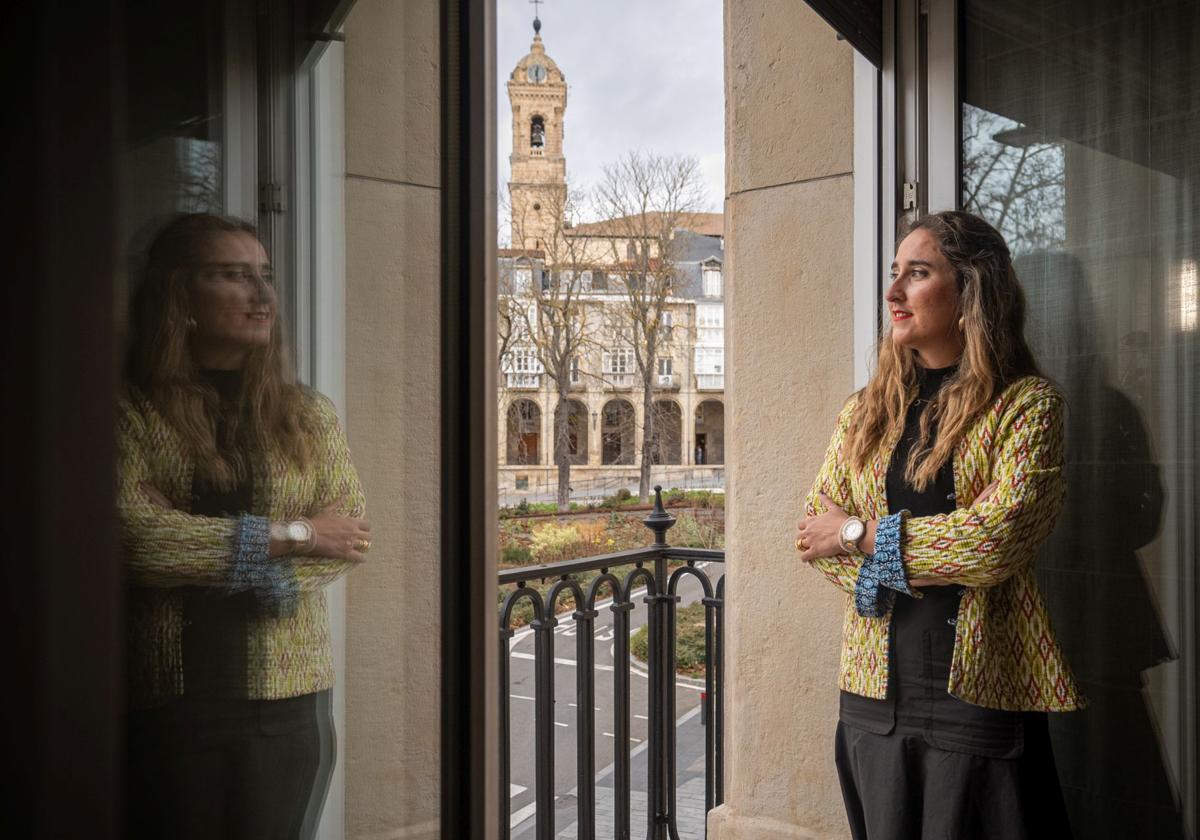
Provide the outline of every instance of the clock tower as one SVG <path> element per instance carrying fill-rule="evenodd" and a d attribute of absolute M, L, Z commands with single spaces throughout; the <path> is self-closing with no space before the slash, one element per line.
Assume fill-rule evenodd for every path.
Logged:
<path fill-rule="evenodd" d="M 555 62 L 546 54 L 540 34 L 541 22 L 535 16 L 533 41 L 529 53 L 518 62 L 507 83 L 512 115 L 511 179 L 509 185 L 512 216 L 511 244 L 513 248 L 547 250 L 553 237 L 557 217 L 563 214 L 566 192 L 565 159 L 563 155 L 563 123 L 567 94 L 565 78 Z"/>

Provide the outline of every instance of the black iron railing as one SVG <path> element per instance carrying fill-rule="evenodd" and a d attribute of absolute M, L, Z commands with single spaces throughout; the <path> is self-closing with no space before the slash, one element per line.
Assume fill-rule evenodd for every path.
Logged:
<path fill-rule="evenodd" d="M 643 523 L 655 533 L 655 543 L 649 547 L 569 561 L 502 571 L 499 583 L 518 587 L 506 597 L 500 614 L 501 786 L 500 837 L 510 838 L 510 645 L 513 610 L 524 600 L 532 606 L 531 628 L 535 637 L 534 669 L 535 838 L 549 840 L 555 836 L 554 689 L 556 606 L 569 593 L 576 607 L 569 617 L 575 622 L 577 735 L 577 819 L 579 840 L 594 840 L 596 835 L 595 692 L 594 633 L 597 601 L 607 589 L 614 622 L 614 835 L 619 840 L 631 838 L 630 661 L 630 619 L 635 591 L 645 587 L 649 675 L 647 812 L 646 837 L 650 840 L 678 838 L 676 799 L 675 683 L 676 679 L 676 609 L 679 585 L 685 577 L 694 577 L 701 586 L 705 611 L 705 691 L 701 699 L 705 733 L 705 812 L 723 802 L 723 641 L 724 573 L 714 582 L 698 563 L 724 563 L 724 550 L 676 548 L 667 544 L 666 533 L 677 521 L 662 506 L 661 487 L 655 487 L 655 508 Z M 600 571 L 585 591 L 572 574 Z M 529 582 L 556 580 L 544 596 Z M 608 570 L 634 565 L 622 580 Z"/>

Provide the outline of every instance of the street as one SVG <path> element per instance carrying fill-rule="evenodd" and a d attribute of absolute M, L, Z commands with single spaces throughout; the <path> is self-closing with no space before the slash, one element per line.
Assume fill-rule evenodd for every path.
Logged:
<path fill-rule="evenodd" d="M 531 629 L 525 628 L 515 634 L 510 643 L 511 776 L 510 811 L 514 837 L 533 836 L 535 804 L 534 719 L 534 637 Z M 557 837 L 576 837 L 576 714 L 575 624 L 567 613 L 555 629 L 555 820 Z M 595 765 L 597 773 L 597 833 L 611 833 L 614 806 L 612 768 L 614 757 L 613 615 L 607 600 L 596 604 L 599 614 L 595 620 Z M 701 689 L 697 681 L 676 681 L 677 797 L 680 837 L 703 837 L 704 803 L 704 729 L 700 724 L 699 708 Z M 645 826 L 645 795 L 647 787 L 648 683 L 644 670 L 634 661 L 630 681 L 631 795 L 632 827 Z M 681 607 L 694 602 L 703 596 L 699 582 L 685 576 L 680 582 Z M 646 623 L 644 592 L 636 592 L 630 622 L 631 632 Z"/>

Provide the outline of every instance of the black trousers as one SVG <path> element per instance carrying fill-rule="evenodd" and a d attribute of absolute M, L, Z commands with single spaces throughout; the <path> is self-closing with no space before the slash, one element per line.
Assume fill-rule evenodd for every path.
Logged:
<path fill-rule="evenodd" d="M 839 721 L 836 737 L 835 760 L 853 840 L 1069 840 L 1072 836 L 1054 762 L 1045 714 L 1024 715 L 1024 750 L 1015 758 L 998 758 L 942 749 L 930 745 L 921 731 L 901 727 L 887 735 L 874 734 Z"/>
<path fill-rule="evenodd" d="M 180 699 L 158 709 L 133 711 L 127 719 L 126 836 L 133 838 L 284 840 L 299 838 L 313 795 L 325 796 L 328 772 L 333 764 L 322 767 L 322 739 L 332 740 L 331 723 L 318 721 L 318 694 L 280 700 Z M 326 757 L 332 753 L 327 742 Z"/>

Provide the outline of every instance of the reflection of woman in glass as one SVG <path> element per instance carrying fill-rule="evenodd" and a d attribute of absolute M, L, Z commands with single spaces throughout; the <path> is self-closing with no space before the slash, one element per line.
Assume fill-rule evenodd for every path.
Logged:
<path fill-rule="evenodd" d="M 361 488 L 331 403 L 288 382 L 269 261 L 251 226 L 201 214 L 178 217 L 153 241 L 137 299 L 126 396 L 121 402 L 119 500 L 130 585 L 127 622 L 130 707 L 128 722 L 128 820 L 132 837 L 298 837 L 311 800 L 319 806 L 331 752 L 318 716 L 320 694 L 331 688 L 334 678 L 323 587 L 362 560 L 370 545 Z"/>
<path fill-rule="evenodd" d="M 1053 527 L 1063 500 L 1063 397 L 1041 376 L 1023 335 L 1026 303 L 1001 235 L 976 216 L 950 211 L 918 220 L 898 247 L 886 296 L 890 328 L 881 340 L 877 369 L 867 386 L 848 400 L 807 503 L 796 541 L 802 557 L 850 594 L 843 630 L 836 762 L 854 838 L 1061 838 L 1070 836 L 1050 745 L 1045 712 L 1080 709 L 1084 701 L 1057 642 L 1034 578 L 1033 560 Z"/>

